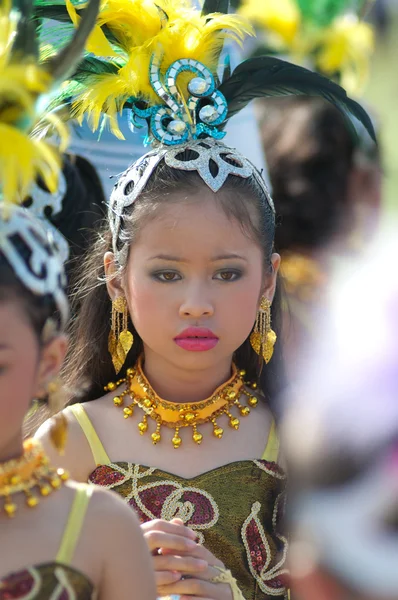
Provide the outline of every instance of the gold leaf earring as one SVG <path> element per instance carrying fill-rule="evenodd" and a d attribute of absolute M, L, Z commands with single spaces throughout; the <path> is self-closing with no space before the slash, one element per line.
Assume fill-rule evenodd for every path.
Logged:
<path fill-rule="evenodd" d="M 66 444 L 67 436 L 67 420 L 63 413 L 61 412 L 65 405 L 65 391 L 60 380 L 56 379 L 48 384 L 48 403 L 51 414 L 54 415 L 51 420 L 49 435 L 52 443 L 56 450 L 62 455 Z"/>
<path fill-rule="evenodd" d="M 111 355 L 116 374 L 118 374 L 122 368 L 126 359 L 128 353 L 133 345 L 134 339 L 133 335 L 128 329 L 128 311 L 126 298 L 123 296 L 119 296 L 112 301 L 111 328 L 108 340 L 108 349 Z"/>
<path fill-rule="evenodd" d="M 255 352 L 264 359 L 265 363 L 268 364 L 272 357 L 277 337 L 275 332 L 271 328 L 271 303 L 267 297 L 262 297 L 253 331 L 250 337 L 250 343 Z"/>

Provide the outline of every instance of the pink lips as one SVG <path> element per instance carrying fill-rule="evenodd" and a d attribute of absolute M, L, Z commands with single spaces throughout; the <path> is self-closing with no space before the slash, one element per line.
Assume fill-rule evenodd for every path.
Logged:
<path fill-rule="evenodd" d="M 206 328 L 196 327 L 189 327 L 174 338 L 175 343 L 180 347 L 187 351 L 196 352 L 208 351 L 215 347 L 218 343 L 219 339 L 212 331 Z"/>

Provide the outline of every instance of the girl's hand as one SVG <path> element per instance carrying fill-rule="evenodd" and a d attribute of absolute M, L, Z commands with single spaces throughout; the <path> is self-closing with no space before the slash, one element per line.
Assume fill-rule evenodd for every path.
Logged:
<path fill-rule="evenodd" d="M 175 595 L 180 596 L 179 600 L 192 600 L 193 597 L 197 600 L 233 600 L 233 593 L 230 585 L 226 583 L 214 583 L 212 580 L 220 576 L 220 568 L 225 569 L 223 563 L 216 558 L 212 553 L 203 546 L 197 545 L 190 555 L 194 559 L 203 561 L 208 566 L 204 569 L 183 575 L 179 580 L 158 586 L 157 591 L 159 597 L 165 597 Z M 164 550 L 164 558 L 168 557 L 169 550 Z"/>
<path fill-rule="evenodd" d="M 141 525 L 141 529 L 153 558 L 153 565 L 158 593 L 166 586 L 180 581 L 184 574 L 190 576 L 205 572 L 208 568 L 208 562 L 198 555 L 198 551 L 201 547 L 196 542 L 196 535 L 192 530 L 185 526 L 180 519 L 175 519 L 170 522 L 162 520 L 153 520 Z"/>

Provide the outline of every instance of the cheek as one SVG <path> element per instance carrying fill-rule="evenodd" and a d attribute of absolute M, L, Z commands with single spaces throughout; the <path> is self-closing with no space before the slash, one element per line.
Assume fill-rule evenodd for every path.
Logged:
<path fill-rule="evenodd" d="M 130 313 L 135 326 L 138 332 L 141 330 L 153 330 L 161 324 L 164 326 L 167 322 L 166 314 L 170 318 L 171 311 L 173 311 L 175 303 L 174 298 L 174 293 L 171 285 L 160 285 L 150 281 L 141 280 L 139 285 L 134 285 L 134 281 L 129 282 L 128 287 L 128 296 Z"/>
<path fill-rule="evenodd" d="M 37 391 L 37 365 L 32 362 L 32 356 L 27 360 L 25 356 L 21 352 L 18 362 L 8 366 L 4 372 L 0 374 L 0 438 L 4 440 L 11 437 L 21 428 L 23 420 L 28 411 Z"/>

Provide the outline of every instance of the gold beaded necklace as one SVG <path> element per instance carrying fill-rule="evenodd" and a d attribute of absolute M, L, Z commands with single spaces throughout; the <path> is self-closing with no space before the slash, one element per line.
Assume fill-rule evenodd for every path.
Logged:
<path fill-rule="evenodd" d="M 31 492 L 36 488 L 41 496 L 46 497 L 54 490 L 59 489 L 63 483 L 68 479 L 68 474 L 62 469 L 55 469 L 51 467 L 42 446 L 38 440 L 30 439 L 23 444 L 24 451 L 21 457 L 0 464 L 0 496 L 5 498 L 3 509 L 7 516 L 11 518 L 15 516 L 17 509 L 16 503 L 12 501 L 12 496 L 23 491 L 25 495 L 27 506 L 34 508 L 39 502 L 39 497 Z"/>
<path fill-rule="evenodd" d="M 200 402 L 176 403 L 165 400 L 159 397 L 153 389 L 143 373 L 141 356 L 135 367 L 127 370 L 127 377 L 114 383 L 110 383 L 105 387 L 105 391 L 114 391 L 121 383 L 126 383 L 126 389 L 119 395 L 112 399 L 116 407 L 123 407 L 124 419 L 132 416 L 136 407 L 143 411 L 143 418 L 138 424 L 139 434 L 144 435 L 149 429 L 148 418 L 155 421 L 155 430 L 151 435 L 152 442 L 155 446 L 162 438 L 161 427 L 174 428 L 174 434 L 171 440 L 174 448 L 179 448 L 183 442 L 180 436 L 180 428 L 191 427 L 193 441 L 197 444 L 201 444 L 204 436 L 198 430 L 198 426 L 210 422 L 213 426 L 213 435 L 220 440 L 224 432 L 223 428 L 219 426 L 217 419 L 224 415 L 228 416 L 230 428 L 237 430 L 240 424 L 239 418 L 230 413 L 233 407 L 237 408 L 241 416 L 249 416 L 251 408 L 257 405 L 258 399 L 245 389 L 244 375 L 245 371 L 238 371 L 235 365 L 233 365 L 233 373 L 230 379 L 216 390 L 210 398 Z M 247 397 L 247 405 L 242 405 L 240 399 L 243 394 Z M 131 399 L 131 403 L 125 407 L 125 401 L 127 396 Z M 256 384 L 251 384 L 252 389 L 257 388 Z"/>

